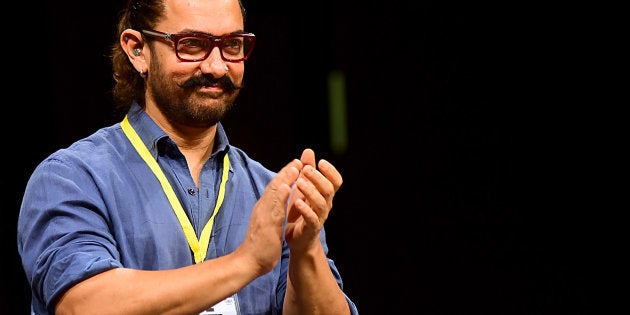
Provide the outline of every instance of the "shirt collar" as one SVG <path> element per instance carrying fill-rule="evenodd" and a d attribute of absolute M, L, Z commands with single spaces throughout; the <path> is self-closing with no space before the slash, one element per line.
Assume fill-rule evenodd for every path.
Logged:
<path fill-rule="evenodd" d="M 127 114 L 129 122 L 147 147 L 153 157 L 157 159 L 158 153 L 158 143 L 164 139 L 170 139 L 166 133 L 161 129 L 138 103 L 134 102 L 130 108 Z M 229 149 L 229 142 L 225 131 L 220 121 L 217 125 L 217 129 L 215 139 L 215 150 L 212 155 L 218 154 L 220 152 L 227 152 Z"/>

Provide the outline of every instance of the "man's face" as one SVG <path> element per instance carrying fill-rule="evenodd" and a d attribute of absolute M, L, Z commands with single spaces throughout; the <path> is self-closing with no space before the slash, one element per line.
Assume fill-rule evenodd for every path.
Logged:
<path fill-rule="evenodd" d="M 215 124 L 223 118 L 225 114 L 234 103 L 239 93 L 238 87 L 242 85 L 244 70 L 244 62 L 229 62 L 223 60 L 218 47 L 214 47 L 206 60 L 194 62 L 183 62 L 177 59 L 172 43 L 164 41 L 152 41 L 150 45 L 145 44 L 150 50 L 149 70 L 147 80 L 147 109 L 156 108 L 172 123 L 200 127 L 207 127 Z M 226 35 L 243 30 L 243 21 L 240 7 L 237 0 L 191 0 L 166 0 L 165 18 L 155 26 L 155 30 L 172 34 L 196 32 L 217 36 Z"/>

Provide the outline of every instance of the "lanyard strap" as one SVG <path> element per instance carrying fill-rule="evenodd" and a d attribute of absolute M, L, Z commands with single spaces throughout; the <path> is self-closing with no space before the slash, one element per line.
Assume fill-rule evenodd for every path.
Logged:
<path fill-rule="evenodd" d="M 196 237 L 195 231 L 165 175 L 155 159 L 153 159 L 149 151 L 129 122 L 126 115 L 121 123 L 122 130 L 125 134 L 141 157 L 153 172 L 161 184 L 162 188 L 168 199 L 181 225 L 182 229 L 190 247 L 194 254 L 195 263 L 199 263 L 203 261 L 206 255 L 215 217 L 224 199 L 225 193 L 225 186 L 228 179 L 230 164 L 227 152 L 224 157 L 222 175 L 216 206 L 209 220 L 203 229 L 199 241 Z"/>

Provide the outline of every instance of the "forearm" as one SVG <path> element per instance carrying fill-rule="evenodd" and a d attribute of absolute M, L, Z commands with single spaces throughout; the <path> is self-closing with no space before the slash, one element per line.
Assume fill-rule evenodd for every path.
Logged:
<path fill-rule="evenodd" d="M 198 264 L 177 269 L 154 271 L 143 271 L 119 268 L 107 271 L 83 281 L 72 287 L 61 297 L 56 306 L 56 314 L 192 314 L 199 313 L 237 292 L 258 277 L 272 270 L 277 263 L 280 256 L 282 243 L 282 226 L 285 218 L 286 204 L 290 191 L 290 184 L 295 182 L 302 166 L 297 159 L 286 165 L 268 185 L 260 199 L 254 205 L 245 239 L 235 251 L 227 255 Z"/>
<path fill-rule="evenodd" d="M 176 269 L 155 271 L 135 270 L 123 268 L 118 268 L 107 271 L 85 280 L 72 287 L 58 300 L 55 314 L 192 314 L 199 313 L 238 291 L 248 283 L 260 275 L 256 266 L 243 256 L 235 253 L 198 264 Z"/>
<path fill-rule="evenodd" d="M 326 256 L 321 245 L 315 248 L 311 249 L 306 253 L 299 255 L 291 255 L 289 269 L 286 294 L 284 302 L 284 309 L 283 314 L 288 315 L 326 314 L 339 315 L 350 314 L 349 306 L 342 291 L 330 269 Z"/>

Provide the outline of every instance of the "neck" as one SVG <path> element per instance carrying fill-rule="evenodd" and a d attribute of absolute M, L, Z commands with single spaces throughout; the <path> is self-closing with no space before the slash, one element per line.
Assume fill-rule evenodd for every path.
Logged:
<path fill-rule="evenodd" d="M 172 122 L 164 117 L 158 109 L 153 110 L 147 109 L 147 112 L 154 120 L 168 135 L 177 145 L 180 150 L 185 157 L 193 179 L 198 188 L 199 181 L 199 175 L 203 165 L 213 152 L 217 127 L 216 124 L 209 127 L 196 127 L 186 126 Z"/>

